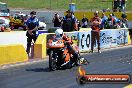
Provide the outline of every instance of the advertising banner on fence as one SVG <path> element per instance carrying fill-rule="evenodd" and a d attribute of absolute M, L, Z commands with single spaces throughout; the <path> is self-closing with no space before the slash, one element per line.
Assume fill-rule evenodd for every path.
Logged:
<path fill-rule="evenodd" d="M 117 45 L 123 45 L 128 44 L 128 37 L 127 39 L 128 35 L 128 30 L 126 29 L 119 29 L 121 30 L 117 30 L 115 33 L 117 34 Z"/>
<path fill-rule="evenodd" d="M 116 43 L 117 38 L 116 37 L 116 33 L 115 32 L 117 31 L 113 30 L 102 30 L 100 33 L 100 47 L 103 48 L 108 48 L 112 47 L 117 46 L 117 41 Z"/>
<path fill-rule="evenodd" d="M 79 50 L 90 50 L 91 48 L 91 29 L 90 31 L 80 32 L 79 33 Z"/>
<path fill-rule="evenodd" d="M 73 32 L 69 32 L 69 34 L 67 31 L 66 35 L 70 38 L 71 38 L 73 42 L 73 46 L 74 44 L 78 46 L 79 44 L 78 37 L 79 39 L 79 32 L 77 31 Z"/>
<path fill-rule="evenodd" d="M 109 29 L 107 30 L 102 30 L 100 33 L 100 47 L 103 48 L 108 48 L 115 47 L 119 45 L 124 45 L 128 43 L 128 42 L 127 35 L 128 37 L 127 33 L 128 35 L 128 30 L 120 29 L 121 30 L 115 29 L 110 29 L 112 30 Z"/>

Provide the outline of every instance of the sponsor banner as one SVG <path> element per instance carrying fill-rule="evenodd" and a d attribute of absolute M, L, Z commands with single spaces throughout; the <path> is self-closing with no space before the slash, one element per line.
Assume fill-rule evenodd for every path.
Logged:
<path fill-rule="evenodd" d="M 121 30 L 116 29 L 112 29 L 110 30 L 102 30 L 100 33 L 100 47 L 103 48 L 108 48 L 115 47 L 119 45 L 124 45 L 128 43 L 128 39 L 127 38 L 128 34 L 128 30 L 120 29 Z"/>
<path fill-rule="evenodd" d="M 123 45 L 128 44 L 128 37 L 127 39 L 128 35 L 128 30 L 126 29 L 120 29 L 122 30 L 118 30 L 116 31 L 117 37 L 117 45 Z"/>
<path fill-rule="evenodd" d="M 74 44 L 78 46 L 79 44 L 79 39 L 78 41 L 79 36 L 79 32 L 75 31 L 76 32 L 71 32 L 67 33 L 69 32 L 65 33 L 68 37 L 72 39 L 73 43 L 74 46 Z"/>
<path fill-rule="evenodd" d="M 79 32 L 79 50 L 90 50 L 91 48 L 91 31 L 86 31 L 88 32 L 84 31 L 86 32 Z"/>
<path fill-rule="evenodd" d="M 117 46 L 117 42 L 116 33 L 115 32 L 117 31 L 113 30 L 102 30 L 100 33 L 100 47 L 103 48 L 108 48 L 112 47 Z"/>

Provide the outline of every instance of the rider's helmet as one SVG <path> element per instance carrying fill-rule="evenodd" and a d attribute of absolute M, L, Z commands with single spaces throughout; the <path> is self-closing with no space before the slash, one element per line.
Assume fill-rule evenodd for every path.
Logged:
<path fill-rule="evenodd" d="M 61 29 L 57 29 L 55 32 L 56 36 L 58 36 L 62 37 L 63 35 L 63 30 Z"/>

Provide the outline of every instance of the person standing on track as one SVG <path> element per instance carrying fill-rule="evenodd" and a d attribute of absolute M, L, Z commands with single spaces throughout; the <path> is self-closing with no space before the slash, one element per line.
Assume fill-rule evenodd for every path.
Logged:
<path fill-rule="evenodd" d="M 98 52 L 101 53 L 100 48 L 100 30 L 101 18 L 99 18 L 99 12 L 97 11 L 94 12 L 94 17 L 92 18 L 90 22 L 91 22 L 91 29 L 92 27 L 91 36 L 91 51 L 93 54 L 93 48 L 96 40 L 97 40 L 98 48 Z"/>

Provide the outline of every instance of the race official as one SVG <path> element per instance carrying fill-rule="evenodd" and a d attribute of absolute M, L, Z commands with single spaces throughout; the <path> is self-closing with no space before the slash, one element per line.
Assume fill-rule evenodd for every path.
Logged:
<path fill-rule="evenodd" d="M 38 31 L 39 22 L 37 18 L 36 17 L 36 12 L 34 11 L 33 10 L 30 14 L 30 18 L 28 19 L 26 23 L 27 33 L 26 32 L 27 40 L 27 50 L 26 48 L 27 54 L 29 54 L 32 40 L 35 42 L 37 38 L 36 33 L 37 29 Z"/>

